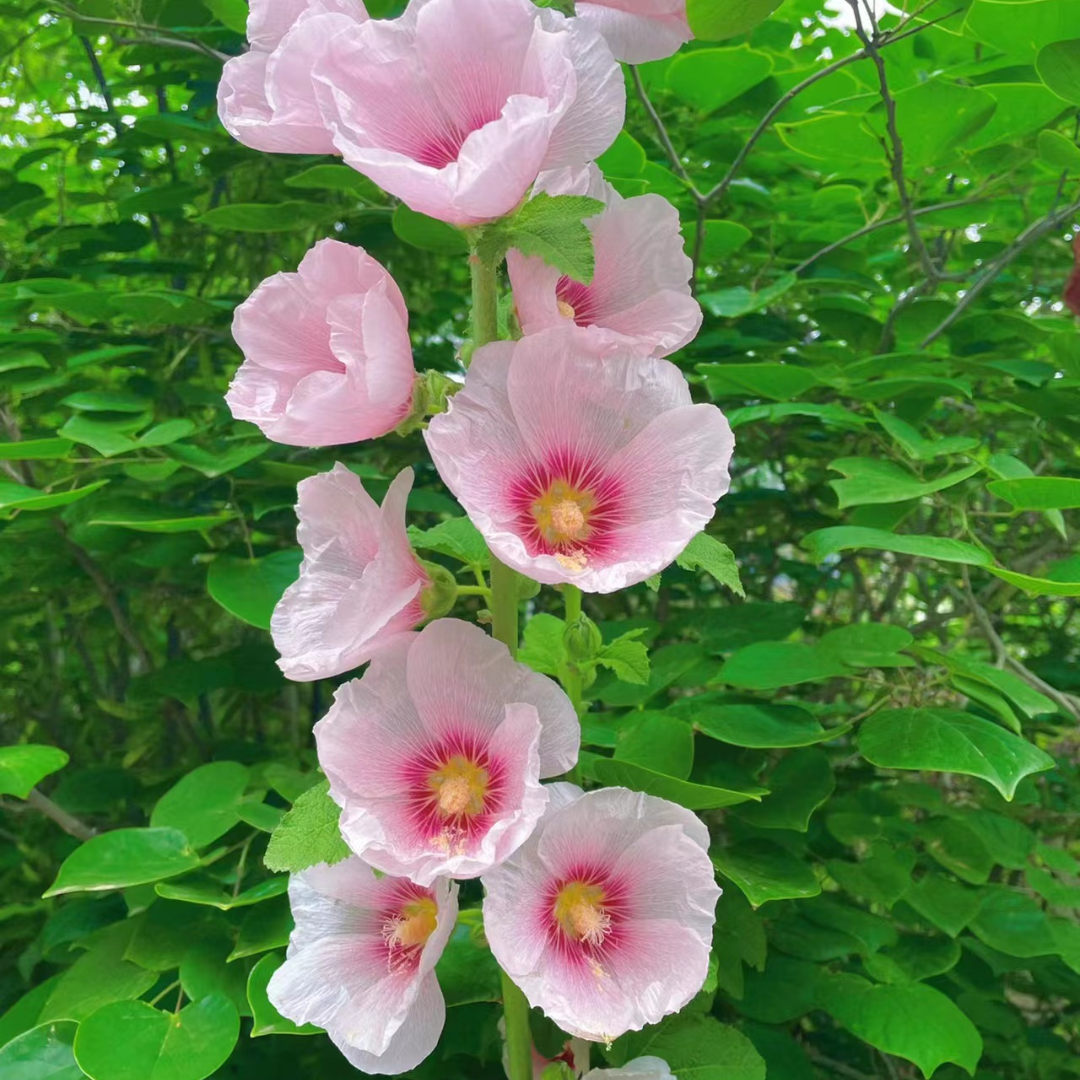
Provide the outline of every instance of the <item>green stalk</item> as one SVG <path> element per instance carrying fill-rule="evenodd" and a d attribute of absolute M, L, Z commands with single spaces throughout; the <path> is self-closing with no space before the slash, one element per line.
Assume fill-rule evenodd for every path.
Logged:
<path fill-rule="evenodd" d="M 533 1080 L 532 1044 L 529 1022 L 529 1005 L 523 993 L 505 972 L 501 970 L 501 980 L 510 1080 Z M 516 657 L 519 642 L 517 574 L 492 555 L 490 573 L 490 602 L 493 637 L 507 646 L 512 656 Z M 470 258 L 472 290 L 472 323 L 474 344 L 477 348 L 498 338 L 497 312 L 498 302 L 496 267 L 486 263 L 474 253 Z"/>
<path fill-rule="evenodd" d="M 580 671 L 575 664 L 566 664 L 560 681 L 576 712 L 579 722 L 585 709 L 583 679 Z M 568 627 L 582 615 L 582 594 L 580 588 L 566 583 L 562 588 L 564 603 L 565 622 Z M 581 781 L 580 767 L 576 764 L 566 775 L 566 781 L 580 785 Z"/>

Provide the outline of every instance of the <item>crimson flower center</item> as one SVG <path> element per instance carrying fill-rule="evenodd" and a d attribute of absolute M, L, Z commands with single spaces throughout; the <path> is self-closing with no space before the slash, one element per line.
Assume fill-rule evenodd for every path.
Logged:
<path fill-rule="evenodd" d="M 590 517 L 596 507 L 596 495 L 587 488 L 578 488 L 563 480 L 554 480 L 533 503 L 531 509 L 537 528 L 547 543 L 555 547 L 574 546 L 586 541 L 591 534 Z"/>
<path fill-rule="evenodd" d="M 397 959 L 404 960 L 421 950 L 437 927 L 438 915 L 437 906 L 433 898 L 421 897 L 403 904 L 397 913 L 387 918 L 383 926 L 383 938 L 389 948 L 391 964 Z"/>
<path fill-rule="evenodd" d="M 441 766 L 430 773 L 427 782 L 436 813 L 443 819 L 473 817 L 483 812 L 490 785 L 490 775 L 488 770 L 463 755 L 453 755 Z"/>

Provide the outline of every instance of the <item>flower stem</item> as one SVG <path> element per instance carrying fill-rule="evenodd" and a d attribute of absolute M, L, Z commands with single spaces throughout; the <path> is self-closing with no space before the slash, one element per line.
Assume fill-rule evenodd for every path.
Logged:
<path fill-rule="evenodd" d="M 529 1027 L 529 1005 L 523 993 L 505 971 L 501 971 L 505 1032 L 509 1063 L 509 1080 L 532 1080 L 533 1073 L 531 1033 Z M 490 570 L 490 594 L 489 605 L 492 615 L 492 636 L 506 646 L 516 659 L 519 639 L 517 574 L 492 554 Z M 486 262 L 473 252 L 469 260 L 472 288 L 472 320 L 473 342 L 476 349 L 498 338 L 498 295 L 496 266 Z"/>
<path fill-rule="evenodd" d="M 572 663 L 564 666 L 561 681 L 563 688 L 570 700 L 580 721 L 585 708 L 583 697 L 584 691 L 582 675 L 577 666 Z M 582 594 L 580 589 L 572 584 L 564 584 L 562 588 L 564 603 L 565 622 L 568 627 L 582 615 Z M 575 765 L 566 775 L 566 781 L 581 785 L 581 773 L 579 765 Z"/>

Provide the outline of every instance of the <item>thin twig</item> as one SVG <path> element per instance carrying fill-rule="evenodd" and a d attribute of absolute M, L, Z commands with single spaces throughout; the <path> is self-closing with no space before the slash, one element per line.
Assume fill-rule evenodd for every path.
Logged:
<path fill-rule="evenodd" d="M 926 348 L 950 328 L 1002 271 L 1024 251 L 1028 246 L 1062 225 L 1070 218 L 1080 214 L 1080 200 L 1061 210 L 1050 214 L 1031 224 L 1008 248 L 992 261 L 966 292 L 951 312 L 921 343 L 920 348 Z"/>
<path fill-rule="evenodd" d="M 886 112 L 886 128 L 891 148 L 889 155 L 892 175 L 897 191 L 911 243 L 917 255 L 924 274 L 928 281 L 935 283 L 941 278 L 940 271 L 934 262 L 919 230 L 914 213 L 914 204 L 906 181 L 904 148 L 897 121 L 897 106 L 889 87 L 885 64 L 880 54 L 878 28 L 872 20 L 869 31 L 864 25 L 862 13 L 857 0 L 847 0 L 856 20 L 855 31 L 877 71 L 880 93 Z"/>
<path fill-rule="evenodd" d="M 67 550 L 95 585 L 109 611 L 117 630 L 139 658 L 146 672 L 152 670 L 155 666 L 152 656 L 135 631 L 123 610 L 112 586 L 98 564 L 84 548 L 70 539 L 63 524 L 58 518 L 54 518 L 53 523 Z"/>
<path fill-rule="evenodd" d="M 27 804 L 51 819 L 55 822 L 68 834 L 80 840 L 86 841 L 97 835 L 97 831 L 66 811 L 42 793 L 36 788 L 32 788 L 28 794 L 26 800 Z"/>
<path fill-rule="evenodd" d="M 695 198 L 699 203 L 704 196 L 697 190 L 677 153 L 664 123 L 648 95 L 636 65 L 629 65 L 630 73 L 640 100 L 656 132 L 658 138 L 675 172 L 690 188 Z"/>

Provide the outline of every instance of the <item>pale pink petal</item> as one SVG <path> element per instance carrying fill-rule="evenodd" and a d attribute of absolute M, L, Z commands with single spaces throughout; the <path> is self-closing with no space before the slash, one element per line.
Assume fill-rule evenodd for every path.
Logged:
<path fill-rule="evenodd" d="M 551 139 L 543 168 L 554 169 L 582 164 L 598 157 L 610 147 L 621 130 L 625 119 L 626 89 L 623 73 L 602 36 L 579 19 L 567 19 L 551 9 L 541 9 L 540 19 L 548 29 L 558 28 L 567 34 L 566 46 L 574 71 L 576 91 Z"/>
<path fill-rule="evenodd" d="M 402 470 L 391 484 L 380 513 L 358 479 L 339 462 L 332 471 L 300 482 L 298 538 L 305 553 L 298 580 L 288 588 L 272 615 L 271 630 L 281 659 L 277 662 L 288 678 L 301 681 L 330 677 L 365 663 L 389 638 L 415 626 L 424 616 L 418 597 L 431 581 L 411 552 L 407 558 L 401 547 L 407 544 L 403 507 L 412 482 L 412 470 Z"/>
<path fill-rule="evenodd" d="M 352 1065 L 364 1073 L 372 1075 L 396 1075 L 410 1071 L 424 1061 L 436 1048 L 445 1023 L 445 1001 L 435 975 L 430 973 L 421 983 L 419 991 L 410 1011 L 391 1037 L 382 1053 L 375 1055 L 352 1045 L 334 1028 L 328 1030 L 331 1039 Z"/>
<path fill-rule="evenodd" d="M 634 65 L 665 58 L 674 54 L 684 43 L 693 39 L 685 14 L 686 0 L 627 0 L 578 0 L 575 11 L 582 23 L 603 36 L 617 59 Z"/>
<path fill-rule="evenodd" d="M 342 807 L 341 830 L 351 849 L 376 868 L 426 886 L 439 877 L 475 878 L 512 853 L 529 836 L 547 805 L 548 791 L 538 783 L 544 769 L 566 771 L 576 760 L 580 731 L 572 703 L 554 683 L 512 660 L 507 649 L 475 626 L 445 618 L 434 622 L 419 633 L 400 635 L 378 650 L 363 677 L 339 688 L 330 712 L 314 727 L 320 762 L 330 781 L 330 795 Z M 443 802 L 443 797 L 466 800 L 459 806 Z"/>
<path fill-rule="evenodd" d="M 565 1030 L 586 1039 L 610 1041 L 628 1030 L 636 1030 L 682 1008 L 700 989 L 707 973 L 716 901 L 720 895 L 707 851 L 708 833 L 688 812 L 661 799 L 610 787 L 567 801 L 572 791 L 555 799 L 531 838 L 511 858 L 485 875 L 484 929 L 496 958 L 530 1000 Z M 564 896 L 579 899 L 585 886 L 601 907 L 584 908 L 587 930 L 571 930 L 558 910 Z"/>
<path fill-rule="evenodd" d="M 626 96 L 621 72 L 600 36 L 553 12 L 539 11 L 527 0 L 413 0 L 399 20 L 373 20 L 335 33 L 311 70 L 318 104 L 336 145 L 348 163 L 418 211 L 465 227 L 505 215 L 520 202 L 542 168 L 583 164 L 608 147 L 621 128 Z"/>
<path fill-rule="evenodd" d="M 525 257 L 515 251 L 509 252 L 508 265 L 519 320 L 526 335 L 557 326 L 574 324 L 611 331 L 622 345 L 661 356 L 674 352 L 695 338 L 702 321 L 701 309 L 691 294 L 692 263 L 686 254 L 677 210 L 665 199 L 651 194 L 622 200 L 605 184 L 605 211 L 585 221 L 593 237 L 596 270 L 588 286 L 561 276 L 537 257 Z M 593 174 L 562 170 L 543 176 L 549 189 L 571 188 L 567 193 L 583 193 L 583 187 L 596 194 Z"/>
<path fill-rule="evenodd" d="M 266 991 L 272 1004 L 296 1024 L 313 1023 L 329 1030 L 336 1041 L 377 1057 L 387 1053 L 401 1027 L 415 1023 L 424 1029 L 432 1021 L 423 1014 L 434 1012 L 428 981 L 455 923 L 457 912 L 457 886 L 445 881 L 426 891 L 390 878 L 376 879 L 370 868 L 354 857 L 333 866 L 319 865 L 290 878 L 289 894 L 295 928 L 291 936 L 286 962 L 274 974 Z M 422 897 L 434 906 L 435 924 L 423 945 L 404 953 L 398 951 L 387 933 L 406 904 Z"/>
<path fill-rule="evenodd" d="M 467 715 L 478 729 L 493 731 L 505 721 L 505 703 L 525 703 L 533 706 L 543 721 L 539 748 L 541 777 L 546 778 L 567 772 L 577 761 L 581 728 L 572 703 L 555 681 L 530 669 L 527 665 L 511 662 L 506 647 L 477 627 L 452 619 L 440 619 L 428 625 L 415 643 L 409 657 L 408 684 L 410 696 L 428 727 L 440 733 L 452 728 L 459 717 Z"/>
<path fill-rule="evenodd" d="M 361 249 L 330 239 L 319 241 L 303 258 L 295 273 L 278 273 L 265 280 L 234 313 L 233 335 L 246 357 L 226 397 L 235 417 L 256 423 L 270 439 L 292 445 L 332 445 L 379 437 L 394 429 L 410 411 L 415 378 L 405 306 L 400 291 L 383 267 Z"/>
<path fill-rule="evenodd" d="M 666 1062 L 659 1058 L 649 1056 L 636 1059 L 617 1069 L 595 1069 L 585 1074 L 584 1080 L 600 1080 L 605 1077 L 609 1080 L 676 1080 Z"/>
<path fill-rule="evenodd" d="M 733 448 L 730 427 L 713 405 L 692 405 L 686 381 L 674 364 L 627 351 L 603 331 L 572 329 L 547 331 L 476 351 L 463 389 L 454 398 L 448 412 L 434 418 L 424 436 L 441 477 L 458 498 L 496 556 L 533 579 L 547 584 L 570 582 L 587 591 L 608 592 L 639 582 L 666 567 L 713 515 L 712 503 L 728 490 L 727 464 Z M 588 527 L 583 540 L 564 541 L 542 532 L 537 507 L 569 487 L 588 503 L 577 519 Z"/>

